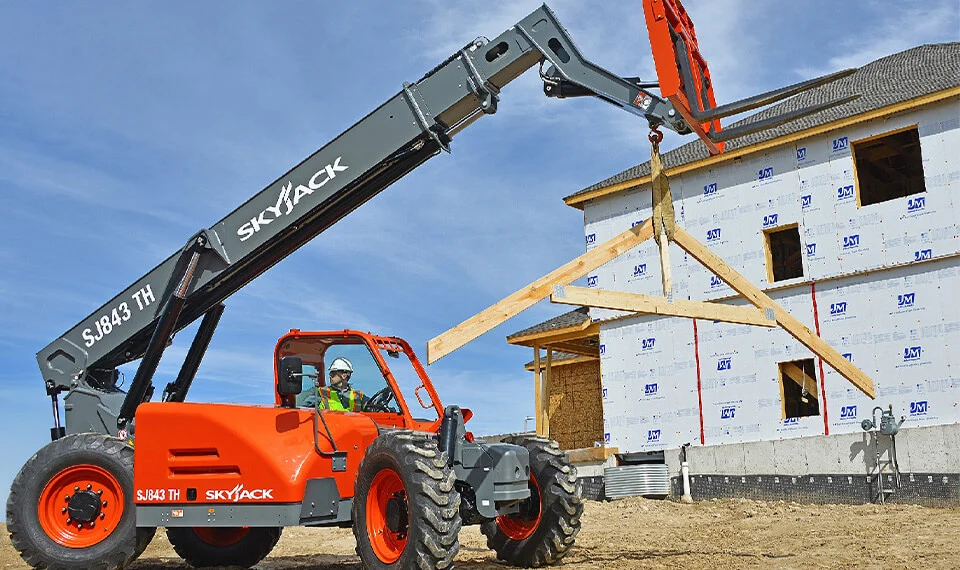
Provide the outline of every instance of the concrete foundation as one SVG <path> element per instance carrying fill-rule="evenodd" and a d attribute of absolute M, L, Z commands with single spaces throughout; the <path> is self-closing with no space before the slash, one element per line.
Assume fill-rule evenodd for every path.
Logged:
<path fill-rule="evenodd" d="M 884 473 L 883 489 L 895 489 L 883 497 L 885 501 L 945 505 L 960 505 L 960 424 L 902 429 L 896 437 L 896 458 L 899 465 L 901 486 L 897 489 L 891 461 L 894 457 L 891 438 L 874 432 L 867 432 L 687 448 L 687 458 L 691 476 L 694 499 L 728 496 L 820 502 L 866 502 L 879 500 L 877 480 L 878 462 Z M 664 451 L 666 464 L 674 480 L 674 492 L 679 495 L 680 449 Z"/>

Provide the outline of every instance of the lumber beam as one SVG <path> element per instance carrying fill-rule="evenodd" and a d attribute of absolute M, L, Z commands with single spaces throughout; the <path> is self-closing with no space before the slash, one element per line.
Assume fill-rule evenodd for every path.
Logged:
<path fill-rule="evenodd" d="M 806 380 L 807 376 L 803 370 L 795 364 L 790 362 L 780 364 L 783 375 L 791 380 L 803 389 L 807 390 L 809 396 L 819 401 L 819 397 L 816 382 L 816 378 L 811 378 L 813 390 L 806 386 Z"/>
<path fill-rule="evenodd" d="M 554 350 L 579 355 L 599 358 L 599 346 L 592 346 L 570 342 L 550 342 L 543 345 Z"/>
<path fill-rule="evenodd" d="M 619 453 L 619 448 L 615 447 L 607 447 L 602 446 L 598 447 L 593 447 L 568 450 L 566 452 L 571 463 L 597 462 L 604 461 L 612 455 Z"/>
<path fill-rule="evenodd" d="M 599 335 L 599 322 L 592 322 L 586 321 L 581 325 L 577 326 L 538 332 L 522 336 L 509 338 L 507 342 L 515 345 L 532 346 L 538 343 L 544 343 L 563 342 L 591 337 Z"/>
<path fill-rule="evenodd" d="M 823 360 L 870 398 L 875 400 L 875 388 L 871 378 L 845 358 L 841 354 L 764 293 L 755 285 L 727 264 L 723 260 L 681 227 L 677 225 L 674 237 L 676 243 L 698 261 L 722 279 L 732 288 L 760 309 L 773 309 L 777 323 L 797 340 Z"/>
<path fill-rule="evenodd" d="M 581 277 L 640 244 L 653 236 L 653 222 L 649 219 L 644 222 L 622 233 L 567 263 L 429 341 L 427 345 L 427 362 L 431 364 L 549 296 L 555 284 L 567 284 Z"/>
<path fill-rule="evenodd" d="M 557 286 L 554 293 L 550 298 L 551 302 L 556 303 L 612 309 L 640 313 L 703 319 L 742 324 L 773 327 L 777 325 L 772 313 L 753 307 L 744 307 L 686 300 L 669 300 L 663 297 L 569 286 Z"/>

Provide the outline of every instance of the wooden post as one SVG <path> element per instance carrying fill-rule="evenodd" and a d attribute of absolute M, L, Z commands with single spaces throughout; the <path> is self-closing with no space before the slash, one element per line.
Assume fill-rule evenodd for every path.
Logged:
<path fill-rule="evenodd" d="M 653 236 L 653 222 L 649 219 L 643 223 L 625 231 L 537 280 L 477 314 L 429 341 L 427 345 L 427 362 L 431 364 L 533 305 L 549 296 L 554 285 L 570 283 L 642 243 Z"/>
<path fill-rule="evenodd" d="M 875 398 L 875 388 L 871 378 L 845 358 L 837 351 L 764 293 L 755 285 L 727 264 L 719 257 L 682 228 L 677 225 L 674 237 L 676 243 L 702 264 L 722 279 L 736 291 L 760 309 L 772 309 L 778 324 L 802 344 L 826 362 L 845 378 L 870 398 Z"/>
<path fill-rule="evenodd" d="M 541 370 L 540 349 L 539 345 L 534 345 L 534 354 L 535 398 L 535 428 L 537 435 L 542 435 L 542 401 Z"/>
<path fill-rule="evenodd" d="M 550 348 L 546 348 L 546 359 L 541 396 L 543 421 L 543 433 L 538 435 L 550 438 L 550 433 L 549 429 L 550 425 L 550 401 L 552 378 L 552 356 L 553 350 Z"/>

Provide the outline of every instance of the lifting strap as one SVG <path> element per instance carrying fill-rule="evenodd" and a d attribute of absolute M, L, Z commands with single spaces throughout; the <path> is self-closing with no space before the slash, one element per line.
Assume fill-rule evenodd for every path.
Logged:
<path fill-rule="evenodd" d="M 675 217 L 672 196 L 670 190 L 668 178 L 664 171 L 659 148 L 659 144 L 662 139 L 662 134 L 655 129 L 650 132 L 651 152 L 651 174 L 653 209 L 654 237 L 657 243 L 661 244 L 661 233 L 665 234 L 669 242 L 673 241 L 675 225 Z"/>

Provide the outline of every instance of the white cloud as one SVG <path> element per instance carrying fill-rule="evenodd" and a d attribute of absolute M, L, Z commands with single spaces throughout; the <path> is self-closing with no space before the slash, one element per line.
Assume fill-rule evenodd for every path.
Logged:
<path fill-rule="evenodd" d="M 859 67 L 883 57 L 909 49 L 923 43 L 960 40 L 960 6 L 953 0 L 935 2 L 909 2 L 899 5 L 891 11 L 887 6 L 873 5 L 868 14 L 879 21 L 867 26 L 853 26 L 831 46 L 834 53 L 824 64 L 814 67 L 800 67 L 795 72 L 803 78 L 810 78 L 849 68 Z"/>

